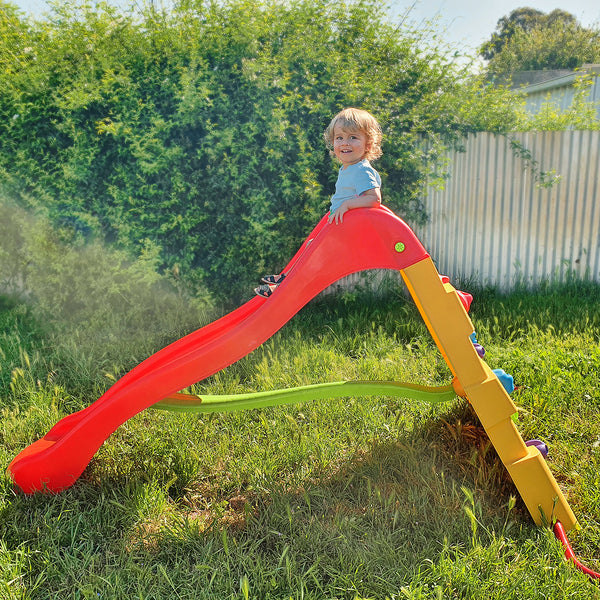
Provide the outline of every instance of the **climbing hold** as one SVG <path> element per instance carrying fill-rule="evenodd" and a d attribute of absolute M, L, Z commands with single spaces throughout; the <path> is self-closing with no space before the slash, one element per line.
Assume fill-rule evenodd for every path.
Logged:
<path fill-rule="evenodd" d="M 452 385 L 455 392 L 457 396 L 464 398 L 466 398 L 466 393 L 462 385 L 457 377 L 454 377 L 452 381 Z"/>
<path fill-rule="evenodd" d="M 474 346 L 474 347 L 481 359 L 485 356 L 485 351 L 484 347 L 480 344 L 478 342 L 475 331 L 469 337 Z"/>
<path fill-rule="evenodd" d="M 526 446 L 533 446 L 537 448 L 545 459 L 547 458 L 548 454 L 548 448 L 547 444 L 542 441 L 537 439 L 533 439 L 526 442 Z"/>
<path fill-rule="evenodd" d="M 512 376 L 508 374 L 502 369 L 494 369 L 493 371 L 501 383 L 508 394 L 511 394 L 514 390 L 514 380 Z"/>
<path fill-rule="evenodd" d="M 473 296 L 469 293 L 458 290 L 455 291 L 458 295 L 464 307 L 466 312 L 469 312 L 470 307 L 473 300 Z"/>
<path fill-rule="evenodd" d="M 464 307 L 466 312 L 469 312 L 470 306 L 473 300 L 473 296 L 470 294 L 459 290 L 455 290 Z M 450 283 L 449 277 L 445 275 L 439 275 L 441 281 L 443 285 Z"/>

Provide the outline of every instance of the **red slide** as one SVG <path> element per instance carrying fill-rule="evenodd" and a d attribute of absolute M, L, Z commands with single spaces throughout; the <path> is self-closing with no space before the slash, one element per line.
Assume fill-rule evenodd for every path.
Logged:
<path fill-rule="evenodd" d="M 57 492 L 69 487 L 76 481 L 101 445 L 121 424 L 136 414 L 168 396 L 225 368 L 253 351 L 273 335 L 306 304 L 320 292 L 339 279 L 354 272 L 378 268 L 401 270 L 429 256 L 410 228 L 389 210 L 382 206 L 377 208 L 352 210 L 345 214 L 342 225 L 329 224 L 325 215 L 284 270 L 286 278 L 269 298 L 255 297 L 229 314 L 173 343 L 145 360 L 115 383 L 109 390 L 89 407 L 62 419 L 44 437 L 23 450 L 11 463 L 8 469 L 16 485 L 27 494 L 42 491 Z"/>

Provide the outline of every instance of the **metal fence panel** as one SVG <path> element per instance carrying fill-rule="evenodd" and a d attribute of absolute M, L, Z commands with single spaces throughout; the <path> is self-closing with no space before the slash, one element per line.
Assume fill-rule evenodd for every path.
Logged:
<path fill-rule="evenodd" d="M 454 278 L 475 280 L 482 285 L 492 285 L 503 291 L 509 291 L 517 281 L 532 285 L 548 279 L 563 281 L 569 272 L 600 282 L 600 209 L 598 205 L 600 190 L 598 182 L 600 131 L 562 131 L 558 132 L 530 132 L 512 135 L 532 154 L 535 170 L 517 155 L 505 137 L 486 133 L 471 136 L 466 142 L 466 152 L 453 154 L 447 183 L 444 190 L 429 189 L 425 200 L 431 222 L 415 231 L 436 263 L 439 271 Z M 554 170 L 561 180 L 548 188 L 542 187 L 534 173 Z"/>

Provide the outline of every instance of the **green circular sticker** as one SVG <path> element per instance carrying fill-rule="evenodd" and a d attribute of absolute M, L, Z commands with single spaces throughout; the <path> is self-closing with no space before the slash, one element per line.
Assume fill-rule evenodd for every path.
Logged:
<path fill-rule="evenodd" d="M 405 248 L 405 244 L 401 242 L 397 242 L 395 245 L 395 250 L 400 253 L 404 251 L 406 247 Z"/>

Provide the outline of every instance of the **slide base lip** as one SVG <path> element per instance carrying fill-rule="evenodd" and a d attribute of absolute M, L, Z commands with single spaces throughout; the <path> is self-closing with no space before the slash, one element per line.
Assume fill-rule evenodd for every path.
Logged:
<path fill-rule="evenodd" d="M 243 410 L 333 398 L 352 396 L 379 395 L 411 398 L 420 401 L 439 403 L 453 400 L 457 396 L 453 385 L 439 386 L 428 386 L 388 381 L 355 380 L 353 381 L 337 381 L 269 391 L 226 395 L 199 395 L 178 393 L 170 396 L 153 405 L 151 408 L 175 412 L 200 412 L 204 413 Z"/>

